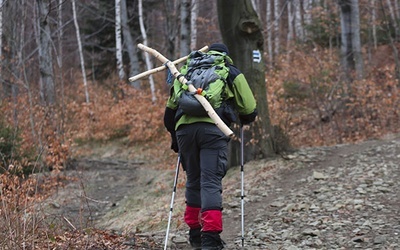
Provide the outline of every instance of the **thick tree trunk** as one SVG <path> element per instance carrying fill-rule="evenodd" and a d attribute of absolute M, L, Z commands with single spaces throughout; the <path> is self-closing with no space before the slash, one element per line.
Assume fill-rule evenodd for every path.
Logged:
<path fill-rule="evenodd" d="M 136 75 L 140 73 L 139 60 L 136 51 L 136 47 L 134 42 L 132 36 L 128 23 L 128 16 L 127 9 L 126 0 L 121 0 L 121 18 L 123 37 L 125 41 L 124 43 L 127 49 L 129 60 L 130 60 L 129 75 L 132 76 Z M 140 89 L 140 81 L 133 81 L 135 82 L 131 82 L 131 86 L 135 88 L 136 89 Z"/>
<path fill-rule="evenodd" d="M 38 20 L 39 28 L 38 26 L 39 36 L 39 59 L 40 77 L 41 75 L 40 84 L 40 90 L 41 98 L 42 102 L 46 105 L 53 105 L 55 102 L 55 88 L 53 76 L 52 48 L 51 34 L 49 22 L 49 4 L 50 4 L 48 0 L 37 0 L 38 16 Z"/>
<path fill-rule="evenodd" d="M 245 152 L 245 161 L 270 156 L 274 154 L 272 146 L 272 131 L 269 116 L 267 101 L 265 78 L 265 67 L 263 57 L 263 46 L 264 42 L 262 32 L 261 24 L 256 12 L 254 10 L 250 0 L 239 1 L 232 5 L 230 0 L 217 0 L 219 23 L 224 43 L 228 46 L 232 58 L 234 62 L 243 73 L 248 81 L 257 101 L 257 108 L 259 115 L 259 119 L 250 126 L 250 130 L 245 132 L 245 144 L 247 144 Z M 238 143 L 232 142 L 230 165 L 239 165 L 240 148 Z M 251 141 L 255 143 L 247 143 Z"/>

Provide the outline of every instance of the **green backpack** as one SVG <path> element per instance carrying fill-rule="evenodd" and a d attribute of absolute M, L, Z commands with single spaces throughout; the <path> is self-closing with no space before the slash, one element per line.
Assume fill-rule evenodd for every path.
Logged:
<path fill-rule="evenodd" d="M 223 53 L 217 52 L 210 54 L 199 51 L 193 51 L 188 58 L 185 65 L 181 68 L 180 73 L 188 80 L 187 84 L 191 84 L 208 100 L 212 107 L 216 110 L 221 107 L 224 101 L 233 96 L 233 92 L 230 89 L 225 87 L 228 85 L 227 80 L 229 73 L 229 68 L 226 63 L 232 63 L 231 59 Z M 206 116 L 207 114 L 203 107 L 194 96 L 194 93 L 189 92 L 187 85 L 182 84 L 180 94 L 178 98 L 178 106 L 185 114 L 193 116 Z"/>

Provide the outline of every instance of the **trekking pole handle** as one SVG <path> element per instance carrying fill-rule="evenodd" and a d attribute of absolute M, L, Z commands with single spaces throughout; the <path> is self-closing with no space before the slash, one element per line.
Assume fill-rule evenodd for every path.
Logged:
<path fill-rule="evenodd" d="M 197 94 L 193 95 L 200 103 L 204 108 L 209 116 L 215 124 L 225 135 L 229 137 L 233 137 L 234 135 L 233 131 L 225 124 L 215 111 L 211 105 L 204 96 Z M 177 69 L 173 62 L 169 60 L 156 50 L 139 43 L 138 48 L 146 52 L 151 54 L 158 59 L 169 68 L 174 77 L 179 80 L 183 84 L 187 84 L 187 80 Z M 188 84 L 188 88 L 190 92 L 196 93 L 197 89 L 191 84 Z"/>

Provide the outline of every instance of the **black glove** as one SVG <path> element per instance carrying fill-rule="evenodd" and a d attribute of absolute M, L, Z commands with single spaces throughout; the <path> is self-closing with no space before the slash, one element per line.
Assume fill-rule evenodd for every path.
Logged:
<path fill-rule="evenodd" d="M 254 121 L 257 115 L 257 110 L 255 110 L 251 113 L 246 115 L 240 115 L 239 113 L 239 119 L 241 124 L 244 125 L 249 124 Z"/>
<path fill-rule="evenodd" d="M 179 148 L 177 140 L 175 133 L 176 132 L 172 132 L 171 135 L 171 149 L 176 153 L 180 152 L 179 151 Z"/>

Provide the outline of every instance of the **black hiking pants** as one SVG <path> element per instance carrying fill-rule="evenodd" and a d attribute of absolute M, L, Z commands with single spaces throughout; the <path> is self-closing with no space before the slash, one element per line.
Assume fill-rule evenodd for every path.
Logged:
<path fill-rule="evenodd" d="M 182 165 L 186 173 L 187 178 L 186 185 L 186 192 L 185 194 L 187 205 L 201 208 L 201 212 L 209 210 L 222 210 L 222 179 L 225 175 L 227 170 L 227 158 L 229 138 L 223 134 L 221 130 L 214 124 L 208 123 L 193 123 L 195 124 L 181 125 L 176 132 L 177 139 L 180 151 Z"/>

